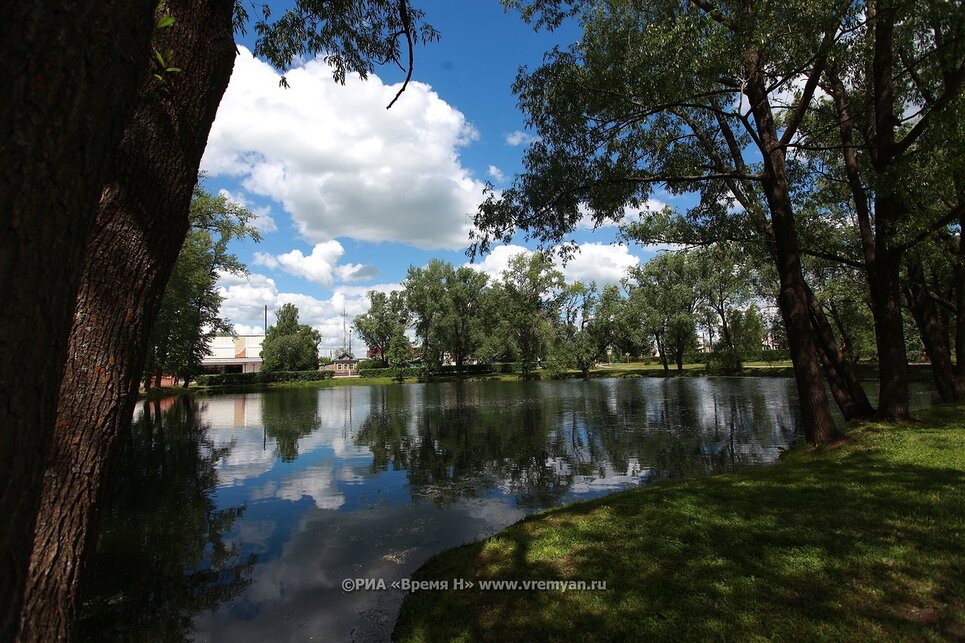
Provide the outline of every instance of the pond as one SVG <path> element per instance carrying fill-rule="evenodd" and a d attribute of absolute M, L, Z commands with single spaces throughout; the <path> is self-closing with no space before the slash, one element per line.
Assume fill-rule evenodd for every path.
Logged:
<path fill-rule="evenodd" d="M 113 474 L 111 500 L 105 508 L 97 550 L 84 586 L 81 632 L 85 639 L 236 641 L 313 640 L 378 640 L 388 638 L 404 591 L 391 589 L 391 582 L 407 578 L 433 553 L 489 535 L 534 511 L 663 479 L 712 474 L 772 462 L 798 437 L 793 380 L 772 378 L 663 378 L 548 382 L 476 382 L 290 389 L 142 403 Z M 383 579 L 387 590 L 344 592 L 340 582 L 347 578 Z"/>

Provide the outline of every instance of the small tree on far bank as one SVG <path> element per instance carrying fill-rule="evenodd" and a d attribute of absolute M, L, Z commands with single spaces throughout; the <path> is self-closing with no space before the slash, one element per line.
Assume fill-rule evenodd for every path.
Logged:
<path fill-rule="evenodd" d="M 404 378 L 405 369 L 410 356 L 411 343 L 404 333 L 404 329 L 401 325 L 397 325 L 394 330 L 389 346 L 388 357 L 389 362 L 394 372 L 394 376 L 397 381 L 402 382 Z"/>
<path fill-rule="evenodd" d="M 262 348 L 263 370 L 267 372 L 276 371 L 292 371 L 315 370 L 319 368 L 318 346 L 320 342 L 320 334 L 309 326 L 298 323 L 298 308 L 289 303 L 284 305 L 276 314 L 277 318 L 276 324 L 268 329 Z"/>

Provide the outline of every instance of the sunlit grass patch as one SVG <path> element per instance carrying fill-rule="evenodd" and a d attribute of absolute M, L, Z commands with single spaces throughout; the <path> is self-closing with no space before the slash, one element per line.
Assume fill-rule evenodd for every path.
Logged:
<path fill-rule="evenodd" d="M 838 640 L 898 639 L 935 640 L 965 638 L 965 568 L 961 543 L 965 541 L 965 405 L 927 409 L 916 422 L 897 426 L 871 424 L 851 429 L 851 440 L 836 449 L 796 449 L 778 465 L 710 479 L 665 483 L 549 511 L 518 523 L 489 540 L 448 551 L 430 560 L 417 574 L 424 579 L 607 580 L 607 591 L 456 591 L 408 596 L 394 634 L 403 641 L 472 640 L 530 640 L 763 639 Z"/>

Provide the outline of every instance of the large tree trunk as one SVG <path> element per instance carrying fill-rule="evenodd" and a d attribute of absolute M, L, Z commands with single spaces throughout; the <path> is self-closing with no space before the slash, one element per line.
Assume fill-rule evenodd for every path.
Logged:
<path fill-rule="evenodd" d="M 907 298 L 923 344 L 929 359 L 936 388 L 943 402 L 951 402 L 960 398 L 956 393 L 953 368 L 947 345 L 947 332 L 939 317 L 935 304 L 928 292 L 924 268 L 920 260 L 910 261 L 908 267 L 908 281 Z"/>
<path fill-rule="evenodd" d="M 908 368 L 900 294 L 900 257 L 886 248 L 891 235 L 883 231 L 891 226 L 882 222 L 882 206 L 876 208 L 878 221 L 876 227 L 875 262 L 867 266 L 873 317 L 875 325 L 879 370 L 879 388 L 878 417 L 888 420 L 909 419 L 908 390 Z"/>
<path fill-rule="evenodd" d="M 953 273 L 955 281 L 954 286 L 954 303 L 956 311 L 954 336 L 955 340 L 955 358 L 956 362 L 955 375 L 955 385 L 965 398 L 965 215 L 959 219 L 959 226 L 958 245 L 954 263 Z M 960 201 L 965 195 L 965 189 L 963 189 L 962 182 L 957 182 L 958 194 Z"/>
<path fill-rule="evenodd" d="M 0 447 L 0 513 L 5 523 L 0 540 L 0 641 L 14 639 L 25 585 L 45 463 L 54 428 L 57 394 L 62 376 L 75 298 L 84 261 L 85 241 L 93 223 L 109 157 L 119 141 L 134 104 L 138 84 L 146 73 L 155 1 L 137 0 L 81 3 L 58 0 L 37 0 L 6 4 L 0 27 L 0 168 Z"/>
<path fill-rule="evenodd" d="M 843 358 L 843 352 L 839 348 L 831 326 L 825 315 L 821 304 L 814 295 L 810 287 L 805 285 L 810 309 L 811 319 L 831 392 L 838 406 L 846 420 L 865 420 L 873 418 L 874 410 L 850 362 Z"/>
<path fill-rule="evenodd" d="M 872 224 L 868 194 L 861 180 L 854 140 L 855 122 L 850 110 L 847 91 L 839 76 L 833 71 L 829 75 L 831 90 L 837 111 L 845 174 L 852 194 L 865 261 L 875 329 L 879 368 L 879 397 L 878 416 L 884 419 L 904 419 L 909 416 L 907 362 L 900 305 L 900 254 L 892 249 L 894 229 L 899 219 L 906 214 L 899 194 L 887 194 L 887 186 L 894 181 L 885 175 L 892 161 L 890 152 L 894 147 L 894 120 L 889 114 L 893 101 L 890 85 L 890 44 L 889 17 L 876 20 L 875 75 L 876 139 L 872 155 L 881 188 L 875 199 L 875 219 Z M 888 49 L 887 56 L 880 53 L 882 48 Z"/>
<path fill-rule="evenodd" d="M 780 144 L 768 96 L 759 53 L 751 50 L 748 61 L 751 71 L 746 88 L 762 149 L 764 166 L 762 186 L 769 208 L 775 245 L 776 266 L 780 281 L 779 306 L 785 323 L 801 408 L 804 434 L 808 443 L 813 445 L 835 442 L 842 438 L 832 415 L 822 376 L 822 367 L 810 320 L 808 300 L 802 270 L 799 246 L 789 192 L 789 180 L 786 173 L 784 149 Z"/>
<path fill-rule="evenodd" d="M 872 101 L 874 109 L 874 132 L 871 138 L 870 153 L 872 167 L 877 175 L 875 200 L 874 243 L 874 256 L 867 266 L 873 317 L 875 322 L 880 384 L 878 416 L 888 420 L 909 419 L 907 358 L 901 309 L 900 270 L 901 252 L 894 248 L 898 223 L 908 216 L 903 195 L 897 187 L 902 177 L 896 175 L 901 169 L 897 167 L 896 131 L 900 124 L 896 109 L 894 86 L 894 32 L 898 14 L 896 2 L 884 1 L 874 5 L 872 14 L 874 47 L 872 65 Z"/>
<path fill-rule="evenodd" d="M 67 367 L 60 391 L 55 437 L 44 485 L 41 517 L 38 524 L 21 623 L 21 638 L 26 641 L 70 640 L 79 578 L 95 532 L 93 528 L 105 476 L 109 470 L 119 435 L 129 427 L 151 327 L 165 286 L 187 232 L 189 205 L 207 135 L 231 73 L 235 52 L 232 29 L 233 0 L 168 0 L 167 7 L 177 22 L 164 33 L 163 49 L 174 51 L 181 73 L 169 74 L 162 85 L 150 79 L 141 86 L 138 106 L 126 129 L 104 192 L 89 245 L 70 338 Z"/>
<path fill-rule="evenodd" d="M 839 333 L 841 338 L 841 343 L 839 347 L 841 354 L 841 359 L 853 365 L 857 363 L 858 357 L 855 355 L 853 341 L 849 332 L 843 321 L 833 300 L 834 299 L 828 299 L 828 309 Z"/>
<path fill-rule="evenodd" d="M 658 354 L 665 374 L 669 374 L 669 363 L 661 339 L 661 333 L 655 333 L 655 340 Z"/>

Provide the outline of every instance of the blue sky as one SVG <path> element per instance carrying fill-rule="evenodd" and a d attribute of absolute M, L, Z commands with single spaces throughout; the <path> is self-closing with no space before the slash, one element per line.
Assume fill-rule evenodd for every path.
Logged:
<path fill-rule="evenodd" d="M 323 61 L 304 61 L 287 73 L 290 89 L 278 88 L 278 72 L 251 56 L 252 38 L 241 38 L 234 74 L 215 121 L 202 165 L 208 191 L 224 191 L 256 212 L 263 237 L 262 243 L 242 242 L 233 249 L 252 271 L 249 277 L 224 276 L 220 285 L 225 299 L 222 310 L 240 333 L 260 332 L 266 304 L 271 312 L 289 301 L 299 307 L 302 320 L 321 331 L 323 355 L 342 344 L 342 308 L 350 318 L 366 310 L 366 291 L 397 288 L 410 265 L 421 266 L 435 257 L 460 265 L 466 262 L 467 232 L 485 181 L 504 188 L 518 170 L 530 136 L 510 88 L 521 65 L 538 66 L 546 50 L 578 40 L 576 26 L 553 33 L 536 32 L 513 12 L 505 13 L 497 0 L 423 0 L 416 3 L 442 34 L 442 40 L 417 49 L 413 82 L 391 110 L 384 110 L 404 76 L 398 68 L 383 68 L 365 82 L 351 76 L 345 86 L 336 85 Z M 615 283 L 627 268 L 653 253 L 642 248 L 614 245 L 616 228 L 577 231 L 573 236 L 584 250 L 563 269 L 568 279 Z M 477 265 L 495 276 L 523 243 L 498 247 Z"/>

